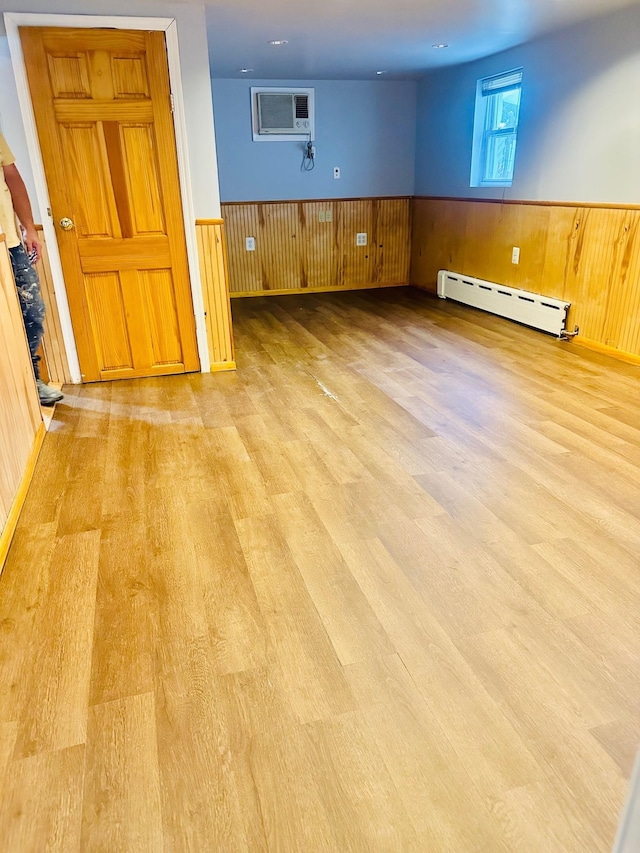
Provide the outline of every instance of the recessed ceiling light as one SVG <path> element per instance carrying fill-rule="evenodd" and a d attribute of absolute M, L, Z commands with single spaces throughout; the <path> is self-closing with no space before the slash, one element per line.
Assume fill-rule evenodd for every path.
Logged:
<path fill-rule="evenodd" d="M 276 40 L 272 40 L 268 42 L 269 45 L 274 46 L 280 46 L 288 44 L 288 40 L 284 39 L 278 39 Z"/>
<path fill-rule="evenodd" d="M 240 70 L 239 68 L 239 73 L 244 74 L 253 73 L 254 69 L 250 68 L 241 68 Z"/>
<path fill-rule="evenodd" d="M 380 76 L 385 74 L 388 73 L 384 70 L 379 70 L 375 72 L 376 74 L 376 75 Z"/>
<path fill-rule="evenodd" d="M 438 44 L 434 44 L 431 46 L 435 49 L 442 49 L 447 48 L 450 46 L 448 44 L 442 43 L 436 43 Z"/>

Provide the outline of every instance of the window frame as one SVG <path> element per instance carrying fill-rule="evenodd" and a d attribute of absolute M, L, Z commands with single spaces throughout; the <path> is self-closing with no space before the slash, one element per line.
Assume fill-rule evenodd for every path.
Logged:
<path fill-rule="evenodd" d="M 523 68 L 516 68 L 511 70 L 479 79 L 477 83 L 473 133 L 472 162 L 470 186 L 482 188 L 487 187 L 512 187 L 515 174 L 515 152 L 514 157 L 513 171 L 510 177 L 503 180 L 486 179 L 490 141 L 512 136 L 517 151 L 517 142 L 520 119 L 521 99 L 518 108 L 518 120 L 513 128 L 493 128 L 488 125 L 494 103 L 491 99 L 497 95 L 519 90 L 522 97 Z M 503 86 L 500 81 L 505 81 Z"/>

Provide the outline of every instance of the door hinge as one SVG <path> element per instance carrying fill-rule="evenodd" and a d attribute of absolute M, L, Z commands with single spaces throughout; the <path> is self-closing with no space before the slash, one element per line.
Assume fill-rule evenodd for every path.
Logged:
<path fill-rule="evenodd" d="M 174 113 L 175 109 L 175 104 L 174 97 L 173 93 L 170 93 L 170 110 L 172 114 Z"/>

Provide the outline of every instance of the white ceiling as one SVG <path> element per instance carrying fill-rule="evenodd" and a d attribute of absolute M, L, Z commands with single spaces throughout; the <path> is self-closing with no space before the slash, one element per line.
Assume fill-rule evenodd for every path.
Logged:
<path fill-rule="evenodd" d="M 273 79 L 374 79 L 377 69 L 387 72 L 383 79 L 419 78 L 429 68 L 468 61 L 489 55 L 529 40 L 542 33 L 591 16 L 612 12 L 622 7 L 640 4 L 640 0 L 205 0 L 212 75 L 219 78 L 247 77 Z M 289 44 L 279 47 L 268 46 L 268 40 L 287 39 Z M 450 46 L 436 51 L 431 45 L 444 42 Z M 242 67 L 254 69 L 251 75 L 238 74 Z"/>

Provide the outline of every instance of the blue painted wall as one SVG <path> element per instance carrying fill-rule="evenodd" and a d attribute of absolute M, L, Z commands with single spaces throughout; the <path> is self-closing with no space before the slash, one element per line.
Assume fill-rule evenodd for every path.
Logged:
<path fill-rule="evenodd" d="M 637 104 L 640 87 L 640 7 L 636 6 L 571 27 L 518 48 L 479 61 L 432 73 L 419 83 L 418 95 L 416 162 L 416 195 L 471 197 L 500 197 L 531 200 L 638 203 L 640 194 L 640 111 Z M 480 78 L 519 67 L 524 67 L 523 90 L 514 184 L 509 189 L 469 188 L 476 81 Z"/>
<path fill-rule="evenodd" d="M 424 195 L 637 204 L 640 197 L 640 114 L 635 93 L 640 92 L 640 6 L 636 5 L 565 29 L 513 49 L 476 62 L 435 71 L 419 82 L 369 81 L 288 81 L 214 80 L 212 84 L 222 201 L 333 198 L 402 195 Z M 522 66 L 525 70 L 515 177 L 511 189 L 469 187 L 476 83 L 479 78 Z M 310 173 L 300 172 L 302 143 L 253 143 L 251 134 L 250 85 L 314 86 L 316 93 L 316 169 Z M 333 180 L 333 166 L 341 166 L 342 180 Z"/>
<path fill-rule="evenodd" d="M 278 81 L 213 79 L 212 84 L 220 185 L 222 201 L 244 201 L 412 195 L 414 191 L 415 141 L 417 84 L 413 82 L 377 81 Z M 315 87 L 316 131 L 316 167 L 311 173 L 301 172 L 302 142 L 252 142 L 250 87 L 258 85 L 304 87 Z M 341 167 L 341 180 L 333 180 L 333 166 Z"/>

